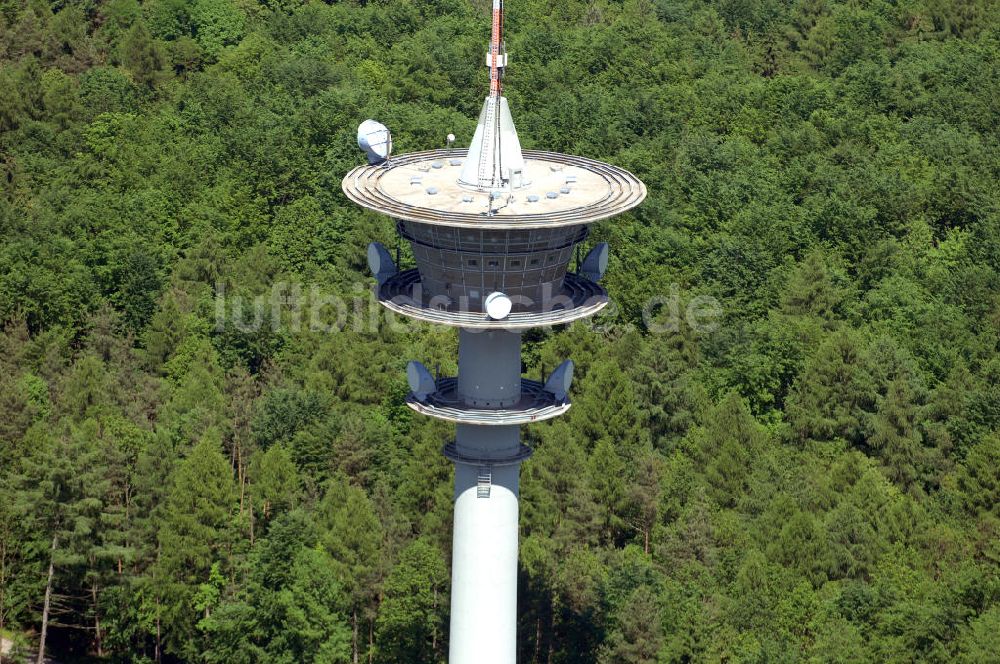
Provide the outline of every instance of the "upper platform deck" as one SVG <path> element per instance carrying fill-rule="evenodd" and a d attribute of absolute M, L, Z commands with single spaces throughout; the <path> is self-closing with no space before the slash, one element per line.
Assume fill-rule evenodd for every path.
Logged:
<path fill-rule="evenodd" d="M 524 151 L 525 167 L 521 175 L 525 185 L 491 203 L 495 213 L 490 214 L 490 193 L 460 185 L 457 180 L 467 151 L 463 149 L 442 149 L 396 156 L 382 164 L 359 166 L 348 173 L 342 184 L 343 191 L 355 203 L 394 218 L 426 224 L 485 229 L 526 229 L 589 224 L 624 212 L 638 205 L 647 196 L 644 184 L 628 171 L 605 163 L 581 157 L 541 151 Z"/>

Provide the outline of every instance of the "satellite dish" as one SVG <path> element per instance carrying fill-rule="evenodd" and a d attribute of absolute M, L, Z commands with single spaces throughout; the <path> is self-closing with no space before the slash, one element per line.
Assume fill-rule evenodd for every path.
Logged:
<path fill-rule="evenodd" d="M 368 119 L 361 123 L 358 128 L 357 141 L 360 148 L 365 151 L 370 164 L 382 163 L 388 159 L 392 150 L 392 140 L 390 131 L 381 123 Z"/>
<path fill-rule="evenodd" d="M 590 250 L 581 265 L 580 272 L 583 276 L 595 282 L 600 280 L 604 275 L 607 269 L 609 254 L 609 245 L 603 241 Z"/>
<path fill-rule="evenodd" d="M 367 252 L 367 257 L 369 268 L 380 286 L 388 279 L 397 273 L 397 269 L 393 261 L 389 252 L 384 245 L 378 242 L 373 242 L 368 245 Z"/>
<path fill-rule="evenodd" d="M 566 399 L 573 377 L 574 364 L 572 360 L 566 360 L 554 370 L 547 380 L 544 386 L 544 390 L 553 394 L 557 401 L 563 401 Z"/>
<path fill-rule="evenodd" d="M 413 394 L 418 400 L 423 401 L 431 394 L 436 391 L 436 383 L 433 377 L 425 365 L 417 361 L 410 361 L 407 365 L 407 378 L 409 386 Z"/>
<path fill-rule="evenodd" d="M 512 302 L 508 296 L 501 292 L 494 292 L 486 297 L 485 302 L 486 311 L 490 318 L 497 320 L 503 320 L 509 315 L 512 307 Z"/>

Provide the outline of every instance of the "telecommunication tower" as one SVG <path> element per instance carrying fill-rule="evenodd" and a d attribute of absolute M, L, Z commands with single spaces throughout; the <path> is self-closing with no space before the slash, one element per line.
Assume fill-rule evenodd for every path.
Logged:
<path fill-rule="evenodd" d="M 607 268 L 608 245 L 596 244 L 573 272 L 568 269 L 575 248 L 588 238 L 588 225 L 638 206 L 647 194 L 644 184 L 624 169 L 587 158 L 543 151 L 522 151 L 502 84 L 508 58 L 503 39 L 503 1 L 493 0 L 492 35 L 486 59 L 491 85 L 468 150 L 446 148 L 393 156 L 389 129 L 369 119 L 359 127 L 358 141 L 370 162 L 348 172 L 341 188 L 352 202 L 392 217 L 399 235 L 410 244 L 417 268 L 401 271 L 386 248 L 377 242 L 368 246 L 368 258 L 380 303 L 394 312 L 423 321 L 459 328 L 458 376 L 436 377 L 418 361 L 408 363 L 408 406 L 419 413 L 456 423 L 456 436 L 442 450 L 455 466 L 454 514 L 449 655 L 450 664 L 515 664 L 516 656 L 519 469 L 532 451 L 520 441 L 520 426 L 553 418 L 568 410 L 573 363 L 567 359 L 543 382 L 522 378 L 521 334 L 529 328 L 569 323 L 596 314 L 609 300 L 598 282 Z"/>

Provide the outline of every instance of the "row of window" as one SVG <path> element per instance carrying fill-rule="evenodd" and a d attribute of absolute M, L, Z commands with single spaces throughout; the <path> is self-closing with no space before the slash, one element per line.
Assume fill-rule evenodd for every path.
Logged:
<path fill-rule="evenodd" d="M 522 259 L 509 259 L 507 262 L 509 268 L 520 268 L 522 264 Z M 496 259 L 490 259 L 485 262 L 486 267 L 493 268 L 500 268 L 500 261 Z M 466 262 L 467 267 L 478 267 L 478 259 L 470 258 Z M 528 261 L 529 267 L 535 267 L 540 265 L 540 258 L 533 258 Z M 555 261 L 555 255 L 550 253 L 548 262 L 551 263 Z"/>
<path fill-rule="evenodd" d="M 444 267 L 459 268 L 463 265 L 469 268 L 476 268 L 499 269 L 505 266 L 509 269 L 539 269 L 544 266 L 550 266 L 567 261 L 569 257 L 566 251 L 560 251 L 550 252 L 545 255 L 531 255 L 505 258 L 501 256 L 479 255 L 470 256 L 466 253 L 433 250 L 418 246 L 414 248 L 420 263 Z"/>
<path fill-rule="evenodd" d="M 477 252 L 495 250 L 499 253 L 527 253 L 564 248 L 582 241 L 588 236 L 587 227 L 575 227 L 551 229 L 535 229 L 530 231 L 460 230 L 414 223 L 398 222 L 397 229 L 403 237 L 417 243 L 444 250 Z"/>

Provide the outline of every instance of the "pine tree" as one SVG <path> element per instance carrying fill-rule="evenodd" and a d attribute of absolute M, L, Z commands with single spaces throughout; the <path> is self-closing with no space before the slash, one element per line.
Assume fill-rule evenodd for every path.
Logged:
<path fill-rule="evenodd" d="M 255 452 L 250 462 L 249 472 L 250 490 L 255 512 L 255 521 L 259 520 L 262 527 L 266 526 L 269 521 L 295 507 L 301 497 L 301 480 L 288 448 L 283 445 L 274 445 L 267 450 Z"/>
<path fill-rule="evenodd" d="M 838 282 L 844 279 L 844 275 L 838 275 L 830 265 L 829 260 L 821 251 L 816 250 L 810 253 L 797 265 L 790 275 L 782 296 L 781 307 L 784 312 L 796 316 L 814 316 L 822 319 L 825 329 L 835 329 L 837 319 L 842 317 L 842 309 L 846 294 Z"/>
<path fill-rule="evenodd" d="M 234 517 L 237 495 L 231 468 L 222 453 L 218 430 L 209 430 L 173 471 L 158 533 L 159 556 L 153 571 L 154 590 L 161 599 L 163 618 L 167 628 L 169 648 L 182 657 L 194 657 L 200 648 L 195 627 L 199 616 L 192 610 L 194 596 L 199 584 L 208 580 L 214 562 L 228 562 L 234 537 Z"/>
<path fill-rule="evenodd" d="M 104 656 L 102 617 L 102 605 L 105 591 L 123 583 L 122 572 L 134 560 L 135 552 L 129 541 L 129 524 L 134 465 L 145 439 L 143 433 L 119 417 L 109 416 L 99 421 L 89 419 L 73 429 L 74 447 L 81 451 L 76 456 L 83 464 L 78 473 L 81 483 L 81 502 L 85 507 L 77 518 L 77 530 L 86 529 L 79 542 L 71 542 L 80 557 L 79 567 L 84 571 L 77 576 L 83 592 L 88 598 L 88 610 L 96 654 Z"/>
<path fill-rule="evenodd" d="M 621 609 L 615 625 L 599 650 L 598 660 L 599 664 L 616 664 L 624 662 L 631 664 L 656 664 L 663 639 L 663 634 L 657 597 L 650 587 L 643 585 L 635 590 Z"/>
<path fill-rule="evenodd" d="M 922 458 L 922 438 L 916 422 L 920 412 L 914 399 L 914 395 L 907 378 L 900 376 L 892 381 L 884 398 L 880 399 L 875 413 L 871 419 L 871 433 L 868 437 L 868 443 L 883 463 L 889 478 L 904 490 L 912 488 L 919 478 Z"/>
<path fill-rule="evenodd" d="M 292 646 L 284 651 L 289 662 L 308 662 L 316 664 L 346 664 L 351 661 L 351 631 L 344 616 L 348 601 L 340 586 L 330 572 L 334 562 L 326 553 L 312 549 L 301 549 L 297 555 L 292 571 L 292 582 L 288 591 L 278 596 L 287 603 L 284 613 L 288 617 L 280 623 L 287 628 Z"/>
<path fill-rule="evenodd" d="M 152 89 L 161 80 L 164 63 L 164 58 L 158 45 L 150 35 L 143 21 L 136 21 L 121 44 L 121 59 L 126 68 L 131 72 L 136 82 Z"/>
<path fill-rule="evenodd" d="M 630 462 L 637 458 L 648 441 L 649 437 L 632 382 L 620 366 L 605 359 L 595 361 L 586 375 L 574 389 L 574 404 L 567 418 L 586 440 L 596 443 L 604 439 L 613 440 L 621 456 Z"/>
<path fill-rule="evenodd" d="M 1000 516 L 1000 435 L 991 435 L 972 447 L 968 454 L 964 464 L 957 474 L 957 485 L 963 505 L 973 514 L 983 511 L 990 511 Z"/>
<path fill-rule="evenodd" d="M 167 437 L 167 443 L 175 447 L 174 454 L 183 454 L 211 429 L 224 430 L 226 423 L 225 412 L 224 377 L 218 361 L 218 355 L 205 338 L 190 338 L 166 365 L 167 385 L 167 396 L 159 410 L 158 433 Z"/>
<path fill-rule="evenodd" d="M 753 462 L 765 449 L 766 434 L 750 413 L 746 403 L 736 393 L 731 393 L 716 407 L 706 414 L 704 426 L 692 439 L 697 448 L 698 461 L 703 464 L 705 475 L 713 490 L 711 496 L 722 506 L 733 507 L 749 492 L 749 480 Z"/>
<path fill-rule="evenodd" d="M 321 541 L 324 548 L 330 555 L 335 576 L 349 599 L 352 631 L 352 649 L 354 661 L 358 661 L 361 651 L 359 636 L 361 621 L 373 622 L 376 615 L 376 600 L 380 592 L 380 552 L 383 539 L 382 526 L 368 497 L 362 489 L 349 485 L 343 477 L 336 477 L 328 483 L 327 490 L 318 508 L 318 519 L 322 532 Z"/>
<path fill-rule="evenodd" d="M 690 371 L 697 365 L 699 355 L 697 345 L 689 326 L 683 326 L 680 331 L 670 334 L 642 336 L 637 357 L 629 359 L 625 365 L 632 375 L 636 388 L 636 395 L 640 400 L 654 445 L 662 449 L 668 441 L 682 436 L 693 424 L 699 406 Z"/>
<path fill-rule="evenodd" d="M 44 653 L 49 623 L 61 606 L 70 611 L 72 606 L 61 600 L 61 591 L 85 588 L 97 565 L 95 558 L 101 550 L 100 532 L 105 521 L 105 505 L 101 498 L 107 487 L 98 447 L 92 444 L 90 435 L 98 425 L 94 420 L 86 420 L 82 431 L 66 425 L 64 431 L 53 435 L 35 428 L 29 436 L 30 452 L 22 460 L 20 471 L 13 479 L 15 494 L 14 510 L 23 521 L 24 532 L 30 539 L 24 542 L 28 555 L 35 560 L 40 573 L 39 588 L 44 588 L 44 595 L 39 598 L 42 608 L 39 651 Z M 97 603 L 95 596 L 91 609 L 95 608 Z"/>
<path fill-rule="evenodd" d="M 663 461 L 659 454 L 652 451 L 639 460 L 635 481 L 629 486 L 627 493 L 627 521 L 633 530 L 639 534 L 644 552 L 649 555 L 652 532 L 659 519 L 659 511 L 661 499 L 661 485 L 663 470 Z"/>
<path fill-rule="evenodd" d="M 182 313 L 178 301 L 183 295 L 175 289 L 168 289 L 162 298 L 160 303 L 144 333 L 145 341 L 145 362 L 148 367 L 157 372 L 161 372 L 165 363 L 177 350 L 187 336 L 186 321 Z"/>
<path fill-rule="evenodd" d="M 589 459 L 589 482 L 594 498 L 594 502 L 600 512 L 601 530 L 601 541 L 605 544 L 615 544 L 620 543 L 625 531 L 625 516 L 628 510 L 628 482 L 625 462 L 619 456 L 618 452 L 610 439 L 605 438 L 597 442 Z"/>
<path fill-rule="evenodd" d="M 444 620 L 447 613 L 447 570 L 440 551 L 423 540 L 416 540 L 402 551 L 399 561 L 386 581 L 383 602 L 380 608 L 377 625 L 377 661 L 386 664 L 401 662 L 442 662 L 445 648 L 444 632 Z"/>
<path fill-rule="evenodd" d="M 827 441 L 839 439 L 858 445 L 863 443 L 868 414 L 873 410 L 876 393 L 867 363 L 867 359 L 860 336 L 852 332 L 834 332 L 820 347 L 808 362 L 804 371 L 795 382 L 787 403 L 786 412 L 793 434 L 801 443 L 808 440 Z"/>
<path fill-rule="evenodd" d="M 28 331 L 23 322 L 17 322 L 9 325 L 0 335 L 0 412 L 3 416 L 0 420 L 0 466 L 11 467 L 17 459 L 21 440 L 32 423 L 47 409 L 48 395 L 48 386 L 43 380 L 30 374 L 23 374 L 21 367 L 23 354 L 27 351 Z"/>
<path fill-rule="evenodd" d="M 786 522 L 777 538 L 768 548 L 768 557 L 795 570 L 803 577 L 817 587 L 827 580 L 828 556 L 826 537 L 820 525 L 812 515 L 807 512 L 799 511 Z"/>
<path fill-rule="evenodd" d="M 267 536 L 259 541 L 250 555 L 247 578 L 232 590 L 233 595 L 215 606 L 197 625 L 207 636 L 204 660 L 218 664 L 262 662 L 333 664 L 345 664 L 351 660 L 350 631 L 345 615 L 349 601 L 333 574 L 336 565 L 326 552 L 317 548 L 318 531 L 308 515 L 300 510 L 294 510 L 275 518 Z"/>
<path fill-rule="evenodd" d="M 591 485 L 591 468 L 587 454 L 570 426 L 558 420 L 537 432 L 543 436 L 530 462 L 523 466 L 521 483 L 522 535 L 519 553 L 522 572 L 519 588 L 520 618 L 526 636 L 520 641 L 521 659 L 538 662 L 546 648 L 555 648 L 556 638 L 558 591 L 556 580 L 561 562 L 577 547 L 596 547 L 601 536 L 605 513 L 596 502 Z"/>

